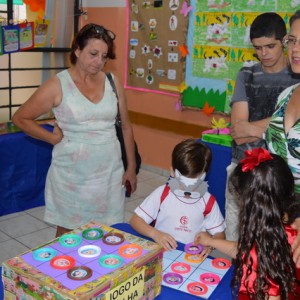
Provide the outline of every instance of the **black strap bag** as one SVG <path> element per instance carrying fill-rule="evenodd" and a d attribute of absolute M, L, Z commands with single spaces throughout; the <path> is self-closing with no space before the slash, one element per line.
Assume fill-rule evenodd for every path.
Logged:
<path fill-rule="evenodd" d="M 125 170 L 127 169 L 127 164 L 128 166 L 127 160 L 125 146 L 123 134 L 122 129 L 122 124 L 121 117 L 119 109 L 119 101 L 117 92 L 114 81 L 112 77 L 111 73 L 107 73 L 106 75 L 109 80 L 113 90 L 116 95 L 118 102 L 117 104 L 118 108 L 115 125 L 116 130 L 116 134 L 120 143 L 122 156 L 123 165 Z M 140 169 L 141 163 L 141 157 L 139 153 L 137 144 L 134 142 L 135 151 L 136 167 L 136 174 L 138 174 Z"/>

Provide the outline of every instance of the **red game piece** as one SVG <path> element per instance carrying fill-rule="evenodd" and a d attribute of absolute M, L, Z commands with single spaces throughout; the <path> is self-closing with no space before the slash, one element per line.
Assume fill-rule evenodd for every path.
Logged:
<path fill-rule="evenodd" d="M 220 278 L 217 274 L 211 273 L 205 273 L 200 275 L 200 281 L 205 284 L 210 285 L 215 285 L 219 283 L 220 282 Z"/>
<path fill-rule="evenodd" d="M 75 260 L 73 257 L 66 255 L 55 256 L 50 262 L 50 265 L 54 268 L 62 270 L 64 270 L 72 268 L 75 264 Z"/>
<path fill-rule="evenodd" d="M 206 294 L 208 291 L 208 287 L 206 285 L 199 282 L 192 282 L 187 285 L 187 291 L 192 294 L 200 296 Z"/>

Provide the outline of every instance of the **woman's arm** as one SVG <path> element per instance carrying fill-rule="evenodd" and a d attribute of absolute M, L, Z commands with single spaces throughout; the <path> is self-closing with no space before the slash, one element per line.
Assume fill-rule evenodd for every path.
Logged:
<path fill-rule="evenodd" d="M 35 120 L 43 114 L 49 112 L 52 108 L 60 103 L 61 99 L 61 88 L 59 80 L 56 76 L 47 81 L 38 88 L 34 93 L 15 113 L 12 119 L 13 123 L 24 132 L 33 137 L 47 142 L 53 145 L 57 144 L 62 138 L 62 133 L 60 129 L 56 126 L 52 133 L 37 124 Z"/>
<path fill-rule="evenodd" d="M 123 184 L 125 184 L 126 180 L 129 180 L 133 193 L 136 189 L 137 182 L 136 175 L 136 163 L 135 156 L 134 139 L 133 132 L 131 124 L 128 113 L 127 102 L 124 90 L 121 86 L 117 77 L 114 76 L 114 79 L 118 95 L 119 101 L 119 109 L 121 117 L 122 125 L 122 129 L 123 133 L 126 152 L 127 160 L 128 164 L 127 169 L 123 177 Z"/>

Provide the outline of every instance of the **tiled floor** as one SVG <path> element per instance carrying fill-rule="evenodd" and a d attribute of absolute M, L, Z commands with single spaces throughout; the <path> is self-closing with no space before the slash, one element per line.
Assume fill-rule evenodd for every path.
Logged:
<path fill-rule="evenodd" d="M 0 265 L 6 260 L 22 253 L 41 244 L 45 243 L 55 238 L 56 228 L 43 221 L 44 207 L 38 207 L 25 211 L 11 214 L 0 217 Z M 165 183 L 168 177 L 168 172 L 154 169 L 150 167 L 144 167 L 140 172 L 138 176 L 138 187 L 135 193 L 130 198 L 126 198 L 126 206 L 125 221 L 127 222 L 130 218 L 134 210 L 143 200 L 147 196 L 157 187 Z M 217 252 L 212 256 L 220 256 Z"/>

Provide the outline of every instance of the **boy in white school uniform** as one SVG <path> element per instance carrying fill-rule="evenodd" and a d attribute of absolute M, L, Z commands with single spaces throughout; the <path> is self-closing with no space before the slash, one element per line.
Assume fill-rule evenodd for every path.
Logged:
<path fill-rule="evenodd" d="M 206 231 L 213 236 L 218 238 L 225 239 L 225 222 L 215 197 L 208 192 L 208 184 L 204 180 L 211 163 L 212 155 L 209 147 L 193 139 L 187 139 L 176 145 L 172 153 L 172 161 L 171 176 L 166 185 L 161 186 L 154 190 L 135 210 L 135 212 L 130 221 L 131 226 L 139 233 L 152 239 L 167 250 L 172 250 L 177 248 L 177 241 L 185 244 L 193 242 L 196 234 L 201 231 Z M 202 255 L 208 255 L 208 249 L 204 249 Z"/>

